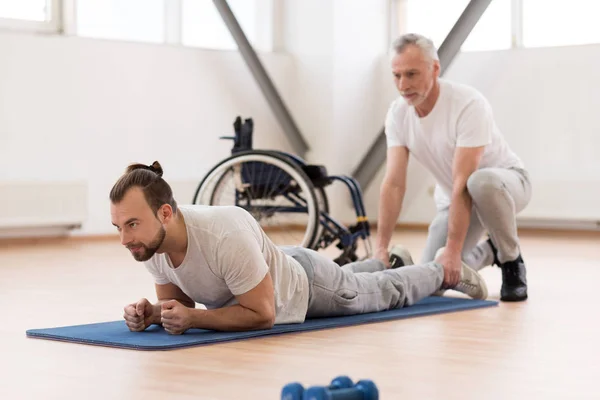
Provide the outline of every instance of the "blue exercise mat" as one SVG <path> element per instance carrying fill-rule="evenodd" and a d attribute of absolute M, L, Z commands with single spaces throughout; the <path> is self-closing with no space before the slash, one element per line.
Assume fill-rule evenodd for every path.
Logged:
<path fill-rule="evenodd" d="M 272 329 L 242 332 L 222 332 L 198 329 L 191 329 L 180 335 L 170 335 L 159 325 L 153 325 L 142 332 L 130 332 L 123 320 L 82 325 L 26 330 L 27 337 L 64 341 L 78 343 L 141 350 L 165 350 L 224 342 L 285 333 L 326 329 L 414 317 L 494 306 L 499 304 L 495 301 L 433 296 L 424 299 L 413 306 L 381 312 L 341 317 L 310 319 L 301 324 L 291 324 L 275 325 Z"/>

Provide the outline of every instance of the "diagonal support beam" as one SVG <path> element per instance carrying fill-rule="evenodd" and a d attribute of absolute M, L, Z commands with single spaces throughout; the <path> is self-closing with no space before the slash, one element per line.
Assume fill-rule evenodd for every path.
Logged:
<path fill-rule="evenodd" d="M 460 50 L 462 45 L 484 13 L 492 0 L 471 0 L 441 45 L 438 51 L 441 69 L 440 74 L 442 74 L 452 62 Z M 352 172 L 352 176 L 358 181 L 363 191 L 368 187 L 385 161 L 387 152 L 387 145 L 384 128 L 382 128 L 379 133 L 376 139 L 360 162 L 356 169 Z"/>
<path fill-rule="evenodd" d="M 442 74 L 452 62 L 459 52 L 461 47 L 488 7 L 492 0 L 471 0 L 439 48 L 438 53 L 440 59 L 441 69 Z"/>
<path fill-rule="evenodd" d="M 290 141 L 295 151 L 300 157 L 304 158 L 309 147 L 299 130 L 296 124 L 259 59 L 257 55 L 228 4 L 226 0 L 212 0 L 235 41 L 240 52 L 282 128 Z"/>

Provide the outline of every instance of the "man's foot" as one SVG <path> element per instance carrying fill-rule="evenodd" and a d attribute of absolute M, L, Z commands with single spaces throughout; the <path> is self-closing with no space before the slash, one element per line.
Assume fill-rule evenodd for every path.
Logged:
<path fill-rule="evenodd" d="M 466 263 L 462 262 L 461 274 L 459 283 L 452 289 L 465 294 L 474 299 L 478 299 L 483 300 L 487 298 L 488 294 L 487 284 L 478 272 L 469 267 Z M 440 248 L 436 254 L 435 260 L 444 252 L 444 248 Z M 433 295 L 443 295 L 443 290 L 439 290 Z"/>
<path fill-rule="evenodd" d="M 459 283 L 453 289 L 463 293 L 475 299 L 483 300 L 487 298 L 488 294 L 487 284 L 477 271 L 474 270 L 463 262 L 461 272 L 461 277 Z"/>
<path fill-rule="evenodd" d="M 528 297 L 527 289 L 526 270 L 524 262 L 520 254 L 517 259 L 513 261 L 511 261 L 501 264 L 502 276 L 503 282 L 501 288 L 501 295 L 500 299 L 503 301 L 509 301 L 513 302 L 526 300 Z"/>
<path fill-rule="evenodd" d="M 399 268 L 400 267 L 409 265 L 413 265 L 414 263 L 409 251 L 405 248 L 399 245 L 394 245 L 389 252 L 390 253 L 389 260 L 391 269 Z"/>
<path fill-rule="evenodd" d="M 494 256 L 494 264 L 500 267 L 502 271 L 502 282 L 500 299 L 503 301 L 509 301 L 513 302 L 526 300 L 528 298 L 526 272 L 526 268 L 521 255 L 518 256 L 516 260 L 503 263 L 500 263 L 497 256 L 497 250 L 489 237 L 488 239 L 488 243 L 492 249 Z"/>

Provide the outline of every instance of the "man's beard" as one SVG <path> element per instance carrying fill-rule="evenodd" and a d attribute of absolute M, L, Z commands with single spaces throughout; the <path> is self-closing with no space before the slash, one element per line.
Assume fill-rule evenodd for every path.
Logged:
<path fill-rule="evenodd" d="M 152 242 L 148 245 L 143 244 L 142 242 L 128 246 L 128 248 L 136 247 L 140 247 L 144 250 L 140 252 L 132 252 L 134 259 L 141 262 L 149 260 L 156 252 L 162 244 L 166 236 L 166 232 L 162 224 L 159 231 Z"/>

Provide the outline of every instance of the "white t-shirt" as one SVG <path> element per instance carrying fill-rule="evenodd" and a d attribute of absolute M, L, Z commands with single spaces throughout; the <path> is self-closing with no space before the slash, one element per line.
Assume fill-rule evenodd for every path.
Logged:
<path fill-rule="evenodd" d="M 388 147 L 405 146 L 414 157 L 433 175 L 437 182 L 436 193 L 436 202 L 439 207 L 447 206 L 452 192 L 452 165 L 456 147 L 471 147 L 486 146 L 478 168 L 494 167 L 505 168 L 523 168 L 523 162 L 509 147 L 494 120 L 491 106 L 481 93 L 469 86 L 440 79 L 440 93 L 432 111 L 425 117 L 419 117 L 414 107 L 409 105 L 401 96 L 391 104 L 386 117 L 385 128 Z"/>
<path fill-rule="evenodd" d="M 273 280 L 276 314 L 275 324 L 288 323 L 300 323 L 304 321 L 308 305 L 309 286 L 306 272 L 296 260 L 282 252 L 268 237 L 254 218 L 242 208 L 230 206 L 183 205 L 178 208 L 185 221 L 188 241 L 187 253 L 181 265 L 174 269 L 167 254 L 156 254 L 144 264 L 158 284 L 173 283 L 194 301 L 212 309 L 237 304 L 234 296 L 245 293 L 257 286 L 269 271 Z"/>

